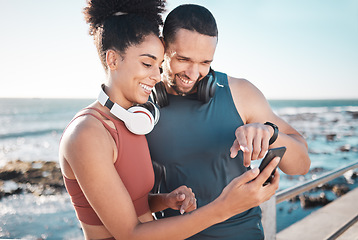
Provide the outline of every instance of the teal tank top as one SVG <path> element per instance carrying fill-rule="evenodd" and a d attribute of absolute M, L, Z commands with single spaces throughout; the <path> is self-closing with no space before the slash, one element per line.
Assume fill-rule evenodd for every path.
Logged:
<path fill-rule="evenodd" d="M 197 93 L 184 96 L 172 95 L 168 94 L 169 105 L 160 109 L 160 119 L 152 132 L 147 137 L 152 160 L 165 166 L 166 172 L 166 179 L 161 184 L 160 188 L 163 193 L 170 192 L 182 185 L 192 188 L 197 200 L 198 208 L 212 201 L 220 195 L 223 189 L 231 180 L 248 170 L 243 164 L 243 156 L 241 150 L 236 158 L 230 158 L 230 149 L 235 139 L 235 131 L 243 122 L 234 104 L 228 84 L 227 74 L 216 72 L 217 86 L 215 95 L 209 102 L 204 104 L 197 100 Z M 229 240 L 240 239 L 264 239 L 261 221 L 261 211 L 259 207 L 255 207 L 207 229 L 190 238 L 195 240 L 214 239 Z M 179 211 L 168 209 L 164 211 L 164 217 L 179 215 Z"/>

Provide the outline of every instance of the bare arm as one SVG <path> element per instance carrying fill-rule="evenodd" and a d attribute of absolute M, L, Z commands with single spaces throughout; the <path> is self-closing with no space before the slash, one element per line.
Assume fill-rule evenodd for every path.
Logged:
<path fill-rule="evenodd" d="M 68 163 L 71 169 L 67 171 L 68 177 L 76 177 L 86 197 L 108 231 L 117 239 L 184 239 L 195 234 L 212 225 L 225 220 L 232 216 L 247 210 L 269 199 L 277 191 L 279 177 L 277 173 L 272 184 L 263 187 L 262 185 L 270 174 L 277 163 L 273 162 L 259 176 L 257 169 L 249 171 L 234 180 L 226 187 L 218 198 L 209 204 L 188 214 L 161 220 L 144 223 L 139 222 L 131 199 L 121 179 L 113 166 L 116 152 L 113 148 L 113 140 L 106 130 L 94 120 L 87 123 L 81 123 L 67 129 L 66 134 L 64 134 L 60 148 L 60 154 Z M 250 181 L 257 176 L 256 180 Z"/>
<path fill-rule="evenodd" d="M 273 112 L 267 100 L 259 90 L 247 80 L 229 77 L 229 82 L 230 88 L 234 101 L 236 107 L 245 124 L 237 129 L 235 133 L 236 139 L 231 149 L 231 155 L 234 157 L 241 148 L 244 153 L 244 162 L 245 166 L 250 165 L 251 160 L 261 159 L 268 149 L 281 146 L 286 146 L 287 150 L 279 166 L 283 172 L 294 175 L 299 174 L 306 174 L 310 166 L 310 160 L 308 154 L 307 144 L 304 138 L 294 128 Z M 262 125 L 267 121 L 276 124 L 279 129 L 278 139 L 269 147 L 269 140 L 273 133 L 272 126 Z"/>

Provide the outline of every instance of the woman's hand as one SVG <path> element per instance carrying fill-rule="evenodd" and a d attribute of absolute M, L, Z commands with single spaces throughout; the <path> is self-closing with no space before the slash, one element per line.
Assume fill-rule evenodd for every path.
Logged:
<path fill-rule="evenodd" d="M 259 205 L 264 202 L 268 200 L 274 195 L 276 190 L 278 189 L 280 176 L 277 170 L 271 183 L 267 185 L 263 186 L 263 185 L 279 162 L 279 157 L 275 157 L 265 168 L 261 173 L 258 168 L 255 168 L 246 172 L 240 176 L 232 180 L 223 190 L 221 194 L 214 202 L 218 203 L 221 205 L 217 208 L 221 209 L 221 212 L 226 219 L 251 208 Z"/>
<path fill-rule="evenodd" d="M 174 190 L 170 193 L 166 194 L 164 201 L 165 201 L 165 205 L 175 210 L 180 210 L 181 215 L 185 212 L 189 212 L 194 210 L 198 207 L 197 206 L 195 195 L 192 191 L 192 189 L 187 187 L 183 185 L 183 186 L 180 187 Z"/>

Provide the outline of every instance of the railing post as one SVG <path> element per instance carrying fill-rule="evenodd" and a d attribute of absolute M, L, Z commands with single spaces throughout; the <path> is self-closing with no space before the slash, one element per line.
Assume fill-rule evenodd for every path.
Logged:
<path fill-rule="evenodd" d="M 269 199 L 269 200 L 265 202 L 260 205 L 262 212 L 262 222 L 265 235 L 265 240 L 275 240 L 276 238 L 276 194 Z"/>

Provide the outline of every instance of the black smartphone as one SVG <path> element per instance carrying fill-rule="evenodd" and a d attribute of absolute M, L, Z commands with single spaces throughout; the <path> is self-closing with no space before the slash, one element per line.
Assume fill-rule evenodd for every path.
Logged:
<path fill-rule="evenodd" d="M 276 157 L 280 157 L 280 162 L 286 150 L 286 147 L 277 147 L 279 148 L 275 148 L 269 149 L 267 153 L 263 159 L 259 167 L 260 172 L 262 172 L 267 165 Z M 269 178 L 265 181 L 264 186 L 270 183 L 271 183 L 272 179 L 274 176 L 277 166 L 276 166 L 274 170 L 272 172 Z"/>

